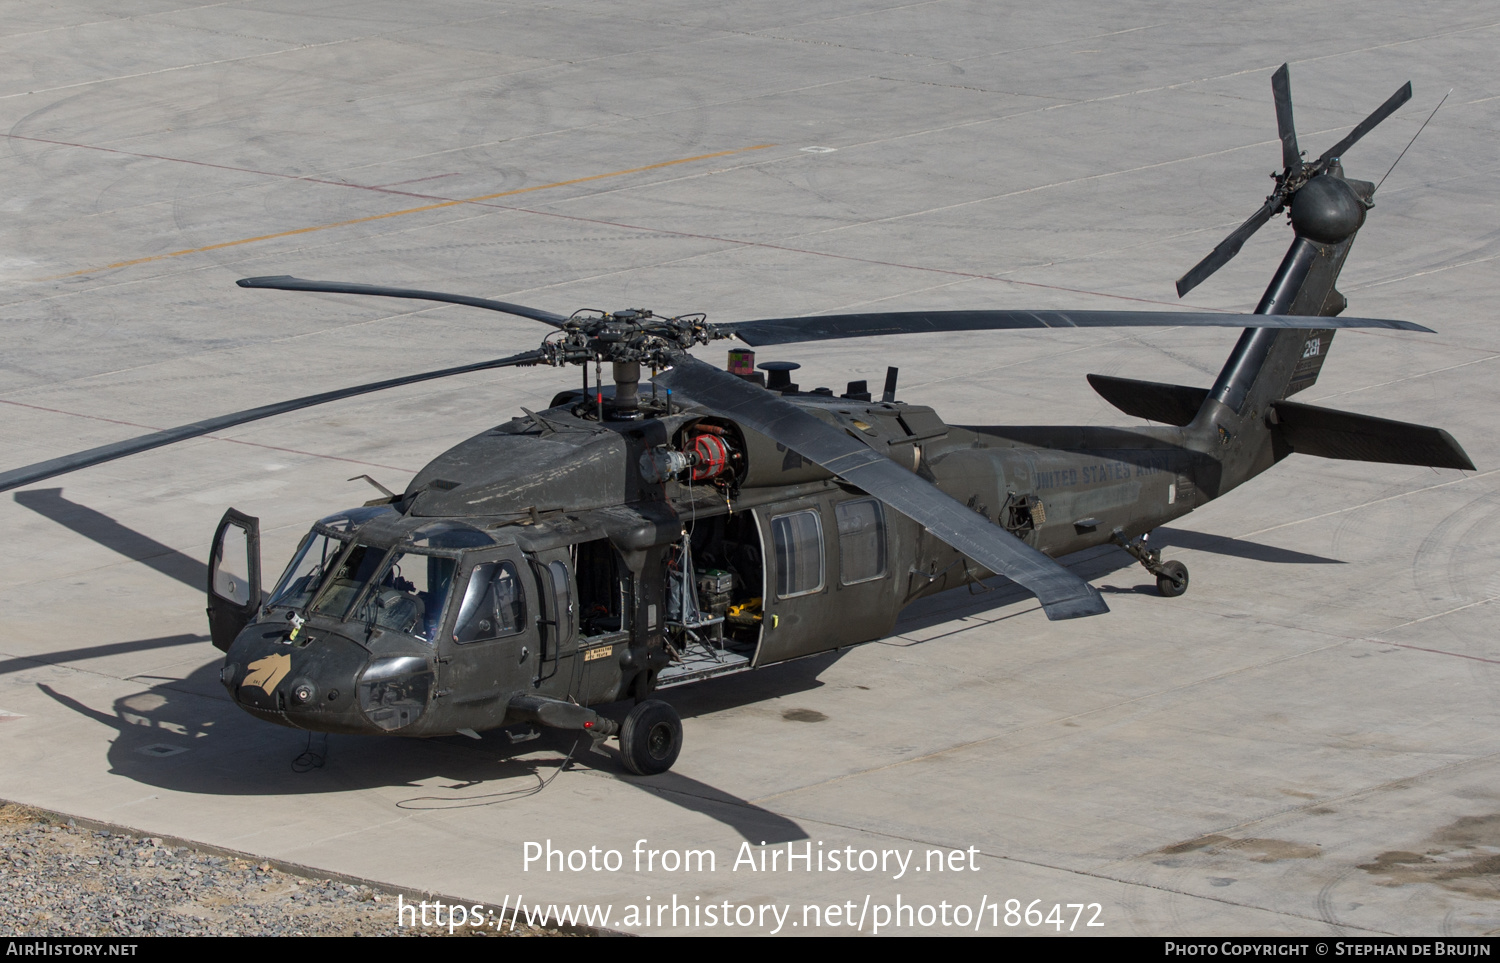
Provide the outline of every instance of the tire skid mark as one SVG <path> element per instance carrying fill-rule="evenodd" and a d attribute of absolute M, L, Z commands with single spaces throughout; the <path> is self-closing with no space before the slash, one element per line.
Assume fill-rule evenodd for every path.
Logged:
<path fill-rule="evenodd" d="M 1333 898 L 1334 890 L 1356 871 L 1352 868 L 1346 868 L 1333 875 L 1319 890 L 1315 903 L 1319 917 L 1334 929 L 1334 935 L 1341 936 L 1347 935 L 1344 924 L 1339 919 Z"/>

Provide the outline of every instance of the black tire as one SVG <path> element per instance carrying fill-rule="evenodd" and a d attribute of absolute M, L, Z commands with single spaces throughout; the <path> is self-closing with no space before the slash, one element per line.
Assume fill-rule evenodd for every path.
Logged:
<path fill-rule="evenodd" d="M 1157 585 L 1159 593 L 1164 597 L 1173 598 L 1183 595 L 1187 590 L 1189 583 L 1188 571 L 1182 563 L 1174 560 L 1162 563 L 1161 572 L 1157 578 Z"/>
<path fill-rule="evenodd" d="M 683 733 L 680 719 L 673 706 L 658 700 L 648 700 L 637 705 L 627 716 L 621 728 L 619 739 L 622 760 L 628 770 L 637 775 L 653 775 L 668 771 L 676 760 L 682 745 Z"/>

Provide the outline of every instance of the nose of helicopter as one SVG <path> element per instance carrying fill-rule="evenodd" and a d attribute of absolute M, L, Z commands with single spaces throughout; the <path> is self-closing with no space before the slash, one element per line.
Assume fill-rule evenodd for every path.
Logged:
<path fill-rule="evenodd" d="M 317 731 L 349 733 L 387 732 L 413 723 L 425 707 L 432 674 L 425 658 L 374 654 L 355 641 L 331 631 L 307 628 L 293 636 L 289 625 L 275 623 L 250 626 L 230 645 L 220 679 L 240 708 L 261 719 L 283 725 Z"/>

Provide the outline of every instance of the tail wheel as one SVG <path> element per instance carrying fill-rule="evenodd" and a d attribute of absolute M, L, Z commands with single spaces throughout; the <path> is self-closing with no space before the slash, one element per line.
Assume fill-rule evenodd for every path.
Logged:
<path fill-rule="evenodd" d="M 638 775 L 652 775 L 668 771 L 676 760 L 682 745 L 683 734 L 680 718 L 672 706 L 659 700 L 648 700 L 637 705 L 624 720 L 619 736 L 622 760 L 629 771 Z"/>
<path fill-rule="evenodd" d="M 1183 595 L 1187 590 L 1189 582 L 1188 570 L 1183 564 L 1174 560 L 1161 563 L 1160 571 L 1157 576 L 1157 585 L 1159 593 L 1164 597 L 1173 598 Z"/>

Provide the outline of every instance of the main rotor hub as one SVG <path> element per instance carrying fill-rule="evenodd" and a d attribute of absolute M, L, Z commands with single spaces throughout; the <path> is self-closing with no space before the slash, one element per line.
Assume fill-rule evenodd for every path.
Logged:
<path fill-rule="evenodd" d="M 594 362 L 633 363 L 659 368 L 670 367 L 676 358 L 696 344 L 707 344 L 713 340 L 730 336 L 706 322 L 706 316 L 700 313 L 664 318 L 646 309 L 627 309 L 611 313 L 592 310 L 578 311 L 541 345 L 542 362 L 557 366 Z"/>

